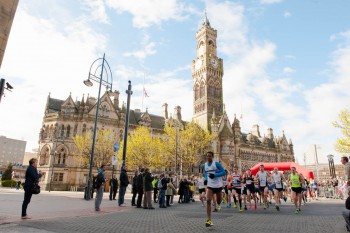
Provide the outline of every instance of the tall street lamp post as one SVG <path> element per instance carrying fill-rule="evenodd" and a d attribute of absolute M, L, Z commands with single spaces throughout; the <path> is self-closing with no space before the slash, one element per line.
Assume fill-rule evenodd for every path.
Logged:
<path fill-rule="evenodd" d="M 133 95 L 131 82 L 129 79 L 128 84 L 128 90 L 126 90 L 127 98 L 127 102 L 126 117 L 125 122 L 124 137 L 123 146 L 122 163 L 122 168 L 125 166 L 126 160 L 127 141 L 128 133 L 129 120 L 130 104 L 130 100 L 132 93 Z"/>
<path fill-rule="evenodd" d="M 96 115 L 95 117 L 94 128 L 92 146 L 90 158 L 89 172 L 88 181 L 88 185 L 86 191 L 86 200 L 90 200 L 91 198 L 91 186 L 92 170 L 94 163 L 94 157 L 95 143 L 97 128 L 98 118 L 100 99 L 101 86 L 103 85 L 106 86 L 107 92 L 109 88 L 109 90 L 112 91 L 112 73 L 109 65 L 105 58 L 105 54 L 104 53 L 103 58 L 99 58 L 94 61 L 91 66 L 89 72 L 88 79 L 83 82 L 86 86 L 90 87 L 93 86 L 92 80 L 98 83 L 99 83 L 99 88 L 96 107 Z M 98 75 L 97 77 L 96 72 L 100 69 L 101 71 L 99 77 Z M 105 73 L 107 77 L 106 81 L 103 78 L 103 74 Z M 100 61 L 102 61 L 102 65 L 98 65 Z M 93 74 L 92 70 L 94 70 Z"/>

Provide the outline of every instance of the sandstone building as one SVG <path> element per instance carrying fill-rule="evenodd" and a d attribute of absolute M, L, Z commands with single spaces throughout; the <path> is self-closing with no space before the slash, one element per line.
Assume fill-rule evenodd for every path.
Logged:
<path fill-rule="evenodd" d="M 231 124 L 223 105 L 223 93 L 222 82 L 224 71 L 223 60 L 217 56 L 217 31 L 211 26 L 206 16 L 202 26 L 196 33 L 197 46 L 196 50 L 197 55 L 192 64 L 193 92 L 193 120 L 215 136 L 211 146 L 215 154 L 215 158 L 222 162 L 226 169 L 230 169 L 234 164 L 238 165 L 239 169 L 243 170 L 261 162 L 294 161 L 293 143 L 287 139 L 284 133 L 276 138 L 271 128 L 267 129 L 266 136 L 262 136 L 258 125 L 254 125 L 251 132 L 247 133 L 241 132 L 239 121 L 235 116 Z M 68 190 L 72 187 L 83 187 L 87 183 L 88 167 L 84 165 L 72 155 L 76 149 L 73 139 L 75 135 L 84 133 L 88 130 L 93 131 L 96 111 L 96 99 L 92 97 L 84 97 L 79 101 L 74 101 L 71 96 L 64 100 L 55 99 L 48 95 L 39 142 L 39 167 L 44 173 L 41 184 L 47 188 L 52 180 L 52 189 L 64 189 Z M 118 140 L 122 139 L 125 121 L 125 114 L 126 110 L 124 104 L 120 105 L 119 100 L 119 91 L 112 93 L 105 93 L 101 98 L 99 109 L 98 129 L 111 129 Z M 152 114 L 135 109 L 130 111 L 130 131 L 141 125 L 148 127 L 154 132 L 162 133 L 165 124 L 172 119 L 177 121 L 182 128 L 185 123 L 181 116 L 181 106 L 175 106 L 173 116 L 168 115 L 168 105 L 164 103 L 161 116 Z M 196 167 L 198 172 L 201 166 L 197 163 Z"/>

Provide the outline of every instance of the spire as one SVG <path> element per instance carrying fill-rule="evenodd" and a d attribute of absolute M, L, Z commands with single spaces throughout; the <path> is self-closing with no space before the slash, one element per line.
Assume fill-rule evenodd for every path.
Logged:
<path fill-rule="evenodd" d="M 49 110 L 50 94 L 51 94 L 49 91 L 49 94 L 47 98 L 47 102 L 45 108 L 45 112 L 48 112 Z"/>
<path fill-rule="evenodd" d="M 81 104 L 84 104 L 85 102 L 84 97 L 84 93 L 81 101 Z"/>
<path fill-rule="evenodd" d="M 210 23 L 207 17 L 207 12 L 205 8 L 205 17 L 204 17 L 202 25 L 206 26 L 210 26 Z"/>

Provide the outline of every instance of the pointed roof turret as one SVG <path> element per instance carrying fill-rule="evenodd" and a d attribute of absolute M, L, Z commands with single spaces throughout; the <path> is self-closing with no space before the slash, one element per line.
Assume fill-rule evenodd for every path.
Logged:
<path fill-rule="evenodd" d="M 207 17 L 207 12 L 205 8 L 205 17 L 204 17 L 202 25 L 205 26 L 210 26 L 210 23 Z"/>
<path fill-rule="evenodd" d="M 82 106 L 84 103 L 85 105 L 84 95 L 84 93 L 81 101 Z"/>

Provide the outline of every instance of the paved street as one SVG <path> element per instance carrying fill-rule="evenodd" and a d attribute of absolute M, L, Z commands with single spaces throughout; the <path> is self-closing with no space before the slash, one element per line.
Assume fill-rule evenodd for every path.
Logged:
<path fill-rule="evenodd" d="M 20 216 L 23 194 L 22 190 L 0 188 L 0 232 L 76 232 L 178 232 L 231 232 L 235 231 L 243 233 L 254 232 L 261 233 L 270 232 L 323 232 L 327 233 L 334 232 L 345 232 L 344 221 L 341 215 L 341 211 L 344 206 L 344 202 L 339 200 L 323 199 L 309 203 L 302 207 L 301 215 L 295 215 L 293 206 L 289 203 L 284 203 L 279 213 L 272 207 L 264 211 L 261 207 L 256 211 L 251 210 L 241 213 L 236 209 L 228 209 L 224 207 L 221 213 L 213 213 L 214 226 L 210 228 L 205 228 L 204 223 L 206 219 L 205 210 L 198 201 L 190 204 L 176 204 L 170 208 L 160 210 L 157 205 L 155 210 L 147 210 L 130 207 L 130 194 L 127 194 L 126 201 L 129 207 L 119 208 L 116 201 L 109 201 L 107 193 L 105 193 L 100 212 L 94 212 L 94 201 L 84 201 L 82 193 L 66 192 L 43 192 L 38 195 L 34 195 L 28 209 L 28 214 L 33 218 L 29 220 L 21 220 Z"/>

